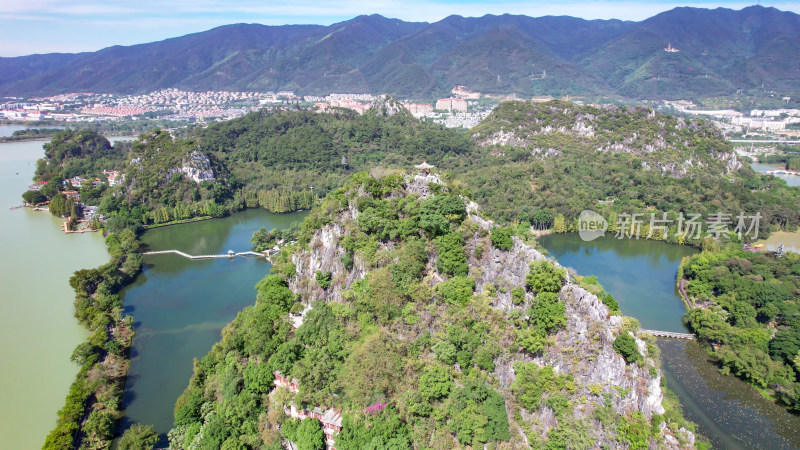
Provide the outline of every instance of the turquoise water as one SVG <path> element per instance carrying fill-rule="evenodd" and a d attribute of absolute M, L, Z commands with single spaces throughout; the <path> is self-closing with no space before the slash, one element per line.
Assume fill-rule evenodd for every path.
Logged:
<path fill-rule="evenodd" d="M 587 242 L 582 240 L 577 233 L 545 235 L 538 240 L 561 265 L 574 268 L 580 275 L 595 275 L 606 290 L 614 296 L 624 314 L 637 318 L 645 329 L 679 332 L 687 332 L 681 320 L 685 310 L 675 286 L 675 279 L 681 258 L 696 253 L 694 249 L 683 246 L 669 245 L 664 242 L 606 237 Z"/>
<path fill-rule="evenodd" d="M 255 302 L 254 285 L 269 272 L 270 264 L 261 258 L 243 257 L 206 260 L 188 260 L 176 254 L 146 256 L 144 273 L 124 291 L 125 311 L 135 317 L 136 334 L 132 351 L 132 360 L 123 400 L 125 411 L 125 426 L 135 422 L 154 426 L 159 433 L 165 433 L 173 426 L 173 405 L 191 377 L 193 359 L 203 357 L 220 338 L 220 331 L 241 309 Z M 145 233 L 142 240 L 151 250 L 177 249 L 193 255 L 206 254 L 222 254 L 230 250 L 237 252 L 251 249 L 249 241 L 253 232 L 259 228 L 284 228 L 303 219 L 306 213 L 280 215 L 269 213 L 262 209 L 250 209 L 226 218 L 154 229 Z"/>

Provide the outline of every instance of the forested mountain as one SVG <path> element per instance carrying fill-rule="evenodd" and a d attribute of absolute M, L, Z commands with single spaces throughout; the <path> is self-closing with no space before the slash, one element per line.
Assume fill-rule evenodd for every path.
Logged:
<path fill-rule="evenodd" d="M 586 20 L 569 17 L 486 16 L 472 19 L 453 15 L 435 23 L 409 23 L 376 15 L 364 16 L 329 26 L 305 25 L 269 26 L 240 23 L 158 42 L 125 47 L 117 46 L 90 53 L 39 55 L 0 59 L 0 95 L 41 95 L 79 91 L 138 93 L 173 87 L 195 90 L 293 90 L 307 95 L 335 92 L 370 92 L 427 98 L 447 93 L 455 84 L 467 84 L 471 89 L 493 94 L 615 94 L 635 98 L 683 98 L 732 93 L 739 89 L 758 87 L 796 94 L 800 81 L 797 56 L 800 52 L 800 15 L 754 5 L 739 11 L 724 9 L 677 8 L 637 23 L 614 20 Z M 668 42 L 681 50 L 677 54 L 663 51 Z"/>
<path fill-rule="evenodd" d="M 263 111 L 193 130 L 190 139 L 175 138 L 163 131 L 145 132 L 133 146 L 98 144 L 94 132 L 58 134 L 37 171 L 39 181 L 62 180 L 73 176 L 102 177 L 102 169 L 119 169 L 124 180 L 114 189 L 81 188 L 84 199 L 101 204 L 101 211 L 112 217 L 113 228 L 166 222 L 205 215 L 217 216 L 246 207 L 263 207 L 278 213 L 311 208 L 314 199 L 339 188 L 354 171 L 408 169 L 426 159 L 467 190 L 493 219 L 503 222 L 520 222 L 561 231 L 576 230 L 579 213 L 589 208 L 608 218 L 613 232 L 618 214 L 668 214 L 673 221 L 680 214 L 762 214 L 761 232 L 788 229 L 800 223 L 800 192 L 776 178 L 760 175 L 739 161 L 730 144 L 710 122 L 664 115 L 645 107 L 588 106 L 560 101 L 537 103 L 515 101 L 502 103 L 484 121 L 467 133 L 416 120 L 393 98 L 384 96 L 375 101 L 375 107 L 363 115 L 340 108 L 327 113 L 308 111 Z M 647 236 L 647 225 L 640 230 Z"/>
<path fill-rule="evenodd" d="M 675 405 L 664 397 L 654 339 L 639 333 L 637 321 L 619 316 L 614 300 L 599 287 L 547 260 L 535 249 L 529 231 L 493 226 L 452 186 L 444 185 L 438 175 L 395 173 L 378 179 L 362 172 L 325 199 L 305 221 L 297 244 L 283 249 L 270 274 L 256 285 L 257 298 L 222 331 L 222 339 L 195 365 L 193 378 L 175 405 L 175 427 L 169 434 L 170 448 L 280 448 L 289 440 L 302 449 L 317 449 L 334 439 L 336 449 L 391 448 L 541 448 L 646 447 L 694 448 L 695 436 Z M 315 420 L 297 420 L 298 412 L 323 420 Z"/>
<path fill-rule="evenodd" d="M 477 145 L 489 153 L 480 168 L 469 168 L 460 176 L 472 189 L 476 200 L 496 219 L 531 221 L 535 226 L 577 231 L 577 220 L 582 210 L 594 210 L 606 217 L 613 232 L 619 214 L 641 213 L 645 218 L 665 212 L 673 222 L 680 214 L 741 213 L 763 215 L 762 229 L 791 228 L 800 222 L 800 190 L 788 187 L 781 179 L 759 175 L 739 161 L 730 144 L 712 124 L 698 119 L 691 120 L 659 114 L 649 108 L 632 108 L 583 106 L 560 101 L 537 103 L 515 101 L 502 103 L 480 124 L 470 131 Z M 677 234 L 673 227 L 663 238 L 675 243 Z M 641 231 L 643 236 L 650 232 L 646 224 Z"/>
<path fill-rule="evenodd" d="M 655 348 L 636 341 L 636 323 L 615 316 L 616 302 L 596 284 L 541 260 L 529 227 L 575 232 L 579 211 L 590 208 L 606 216 L 613 233 L 617 214 L 733 213 L 762 214 L 761 231 L 796 227 L 800 221 L 800 191 L 772 176 L 758 175 L 735 159 L 730 145 L 710 123 L 667 116 L 648 108 L 595 107 L 562 102 L 505 102 L 470 133 L 416 120 L 396 100 L 383 95 L 364 116 L 351 111 L 263 111 L 191 131 L 189 138 L 176 138 L 161 129 L 142 134 L 133 144 L 111 143 L 93 131 L 62 131 L 45 147 L 45 158 L 37 164 L 36 178 L 48 183 L 23 195 L 29 203 L 66 201 L 67 177 L 82 176 L 81 199 L 107 218 L 112 262 L 94 271 L 80 271 L 73 279 L 77 314 L 93 333 L 74 358 L 83 365 L 46 447 L 67 448 L 74 442 L 108 443 L 112 438 L 120 391 L 112 388 L 124 378 L 124 364 L 108 366 L 99 357 L 125 357 L 130 341 L 117 294 L 142 266 L 135 233 L 147 226 L 220 216 L 251 206 L 281 212 L 313 208 L 294 245 L 284 249 L 273 263 L 274 273 L 257 286 L 258 300 L 227 327 L 219 344 L 195 368 L 195 376 L 177 405 L 171 448 L 243 448 L 277 444 L 280 436 L 292 440 L 321 439 L 321 430 L 286 419 L 282 406 L 340 408 L 344 416 L 336 448 L 364 448 L 369 442 L 430 447 L 467 446 L 582 448 L 595 446 L 647 448 L 651 443 L 692 444 L 679 413 L 662 402 Z M 693 297 L 717 302 L 712 315 L 690 317 L 701 338 L 725 345 L 719 354 L 727 368 L 759 385 L 770 384 L 784 402 L 797 406 L 797 386 L 788 377 L 798 365 L 790 356 L 797 341 L 794 307 L 778 304 L 797 287 L 798 266 L 792 258 L 771 266 L 757 258 L 740 262 L 739 252 L 712 261 L 690 260 L 685 270 Z M 769 286 L 761 289 L 745 281 L 752 305 L 740 304 L 726 296 L 735 270 Z M 266 394 L 273 387 L 273 369 L 299 381 L 299 392 Z M 657 231 L 650 238 L 720 248 L 713 240 L 678 239 L 673 226 L 667 234 Z M 437 166 L 433 175 L 401 176 L 423 159 Z M 753 358 L 734 358 L 737 349 L 759 349 Z M 104 366 L 114 370 L 99 384 L 93 374 Z M 108 168 L 121 172 L 113 186 L 104 180 Z M 755 330 L 753 345 L 742 341 L 748 328 Z M 788 353 L 772 350 L 785 343 Z M 58 215 L 78 213 L 66 207 Z M 646 224 L 638 234 L 649 236 Z"/>

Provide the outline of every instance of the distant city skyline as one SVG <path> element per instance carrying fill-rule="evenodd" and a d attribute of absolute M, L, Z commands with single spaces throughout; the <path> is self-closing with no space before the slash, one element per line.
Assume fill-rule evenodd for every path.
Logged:
<path fill-rule="evenodd" d="M 654 0 L 631 1 L 627 0 L 582 0 L 566 3 L 552 0 L 536 1 L 507 0 L 496 3 L 485 0 L 440 0 L 432 1 L 410 0 L 332 0 L 328 2 L 295 1 L 221 0 L 142 0 L 135 2 L 119 0 L 81 0 L 77 1 L 51 0 L 0 0 L 0 58 L 40 53 L 94 51 L 113 45 L 131 45 L 156 41 L 202 31 L 232 23 L 258 23 L 266 25 L 305 24 L 331 25 L 364 14 L 377 14 L 406 21 L 435 22 L 451 15 L 475 17 L 487 14 L 519 14 L 534 17 L 550 15 L 566 15 L 588 19 L 615 19 L 639 21 L 679 6 L 740 9 L 755 4 L 751 2 L 670 1 Z M 761 4 L 800 14 L 800 2 L 774 2 Z"/>

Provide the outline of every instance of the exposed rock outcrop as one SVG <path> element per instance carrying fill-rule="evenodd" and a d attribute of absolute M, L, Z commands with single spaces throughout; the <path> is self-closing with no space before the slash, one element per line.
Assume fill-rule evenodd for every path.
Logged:
<path fill-rule="evenodd" d="M 182 165 L 178 170 L 197 183 L 204 181 L 214 181 L 215 179 L 214 173 L 211 166 L 211 162 L 208 156 L 199 151 L 195 150 L 182 161 Z"/>
<path fill-rule="evenodd" d="M 390 117 L 401 113 L 410 114 L 401 103 L 386 93 L 376 98 L 371 105 L 370 110 L 379 115 Z"/>

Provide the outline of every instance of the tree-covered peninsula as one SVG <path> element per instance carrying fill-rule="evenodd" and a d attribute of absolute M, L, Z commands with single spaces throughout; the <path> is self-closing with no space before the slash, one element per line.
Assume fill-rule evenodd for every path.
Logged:
<path fill-rule="evenodd" d="M 492 447 L 497 448 L 589 448 L 595 446 L 645 448 L 651 445 L 692 446 L 696 438 L 673 404 L 664 400 L 656 347 L 639 335 L 636 321 L 618 315 L 579 281 L 534 248 L 531 234 L 494 226 L 456 186 L 443 184 L 438 175 L 392 174 L 378 178 L 362 173 L 327 196 L 303 223 L 298 242 L 282 251 L 270 274 L 257 284 L 257 302 L 240 313 L 223 331 L 221 341 L 195 365 L 194 375 L 175 407 L 175 427 L 170 433 L 170 448 L 279 448 L 289 440 L 302 449 L 323 449 L 327 440 L 339 449 Z"/>
<path fill-rule="evenodd" d="M 578 231 L 578 215 L 584 210 L 594 210 L 607 218 L 610 232 L 616 232 L 620 215 L 642 214 L 644 225 L 634 234 L 643 237 L 650 235 L 650 214 L 660 219 L 665 213 L 671 224 L 667 232 L 654 233 L 651 238 L 700 246 L 705 232 L 697 239 L 680 240 L 676 228 L 678 215 L 700 214 L 704 221 L 715 213 L 729 214 L 733 218 L 742 213 L 748 216 L 761 215 L 760 235 L 779 229 L 794 230 L 800 223 L 800 190 L 788 187 L 781 179 L 756 173 L 740 160 L 721 132 L 709 122 L 660 114 L 650 108 L 582 105 L 565 102 L 534 103 L 517 101 L 501 103 L 490 116 L 470 131 L 477 146 L 484 150 L 485 163 L 480 167 L 466 171 L 462 177 L 470 187 L 476 200 L 496 219 L 530 222 L 537 228 L 552 228 L 556 231 Z"/>

